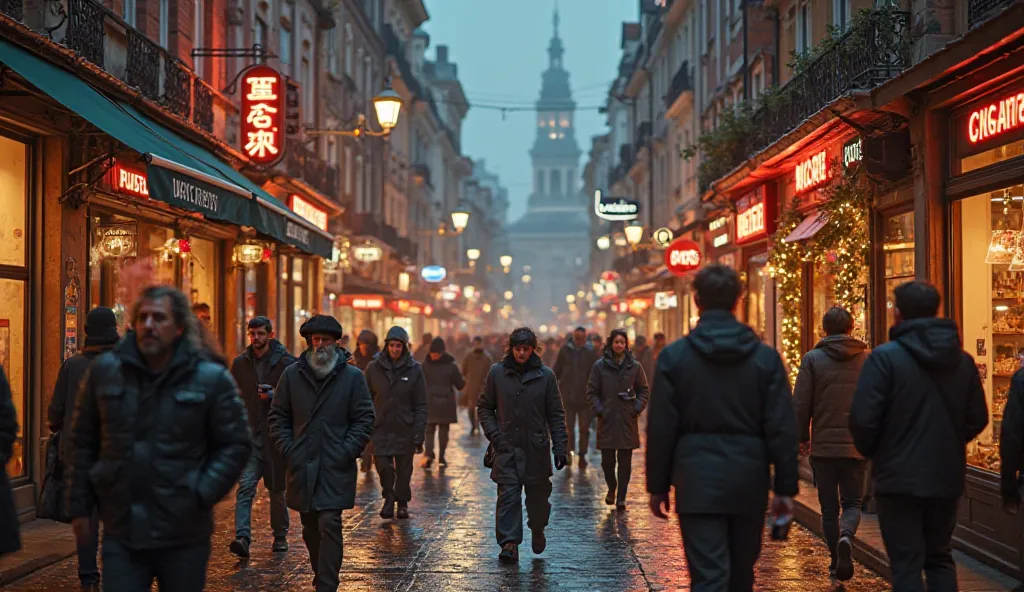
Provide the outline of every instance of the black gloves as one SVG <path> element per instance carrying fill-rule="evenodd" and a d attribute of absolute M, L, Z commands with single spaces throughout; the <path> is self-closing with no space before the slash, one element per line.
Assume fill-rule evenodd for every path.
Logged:
<path fill-rule="evenodd" d="M 560 471 L 566 467 L 568 463 L 568 459 L 566 454 L 554 454 L 554 465 L 556 469 Z"/>

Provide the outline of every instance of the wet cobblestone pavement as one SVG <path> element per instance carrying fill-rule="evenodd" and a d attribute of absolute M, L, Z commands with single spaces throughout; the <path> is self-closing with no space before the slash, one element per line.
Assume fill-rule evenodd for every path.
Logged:
<path fill-rule="evenodd" d="M 494 485 L 480 462 L 486 442 L 482 436 L 472 438 L 464 426 L 453 426 L 448 469 L 426 472 L 417 465 L 413 477 L 412 519 L 405 521 L 383 521 L 378 517 L 381 501 L 376 476 L 371 480 L 361 477 L 356 509 L 344 513 L 345 553 L 341 591 L 426 590 L 432 592 L 517 590 L 540 592 L 549 590 L 588 591 L 688 590 L 689 586 L 677 523 L 657 520 L 647 510 L 641 453 L 635 455 L 628 511 L 619 513 L 603 504 L 605 486 L 597 454 L 591 453 L 592 465 L 585 471 L 575 468 L 555 474 L 547 551 L 537 558 L 530 552 L 528 530 L 518 566 L 499 565 L 493 531 Z M 242 563 L 227 550 L 233 535 L 232 496 L 218 508 L 214 549 L 208 572 L 207 589 L 214 592 L 272 590 L 288 591 L 311 590 L 311 572 L 301 538 L 298 516 L 293 513 L 289 553 L 271 554 L 268 499 L 262 489 L 254 513 L 252 558 Z M 786 544 L 766 541 L 757 570 L 757 590 L 780 592 L 812 592 L 832 590 L 827 574 L 828 557 L 823 542 L 795 524 Z M 78 589 L 75 558 L 70 558 L 1 588 L 5 592 L 46 592 Z M 889 589 L 884 579 L 858 565 L 857 577 L 846 585 L 846 590 L 869 592 Z"/>

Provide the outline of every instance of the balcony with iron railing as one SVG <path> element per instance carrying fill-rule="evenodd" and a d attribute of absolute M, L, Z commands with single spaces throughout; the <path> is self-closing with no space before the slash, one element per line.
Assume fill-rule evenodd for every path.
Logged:
<path fill-rule="evenodd" d="M 968 24 L 968 28 L 972 28 L 994 16 L 1014 2 L 1016 0 L 968 0 L 967 4 Z"/>
<path fill-rule="evenodd" d="M 348 226 L 353 235 L 372 237 L 391 247 L 400 256 L 415 260 L 418 252 L 417 244 L 411 239 L 400 236 L 396 228 L 384 222 L 372 213 L 352 213 L 346 214 Z"/>
<path fill-rule="evenodd" d="M 338 182 L 339 178 L 336 168 L 327 164 L 317 153 L 301 143 L 295 142 L 288 146 L 286 161 L 286 170 L 289 176 L 301 180 L 324 195 L 332 199 L 338 200 Z"/>
<path fill-rule="evenodd" d="M 417 182 L 432 187 L 431 176 L 431 170 L 429 166 L 425 164 L 419 163 L 411 166 L 412 175 Z"/>
<path fill-rule="evenodd" d="M 651 121 L 641 123 L 637 126 L 634 144 L 634 153 L 639 153 L 641 149 L 650 145 L 653 130 Z"/>
<path fill-rule="evenodd" d="M 688 93 L 691 101 L 694 88 L 692 71 L 688 61 L 683 61 L 673 77 L 668 90 L 664 98 L 664 103 L 667 110 L 672 112 L 674 106 L 684 93 Z"/>

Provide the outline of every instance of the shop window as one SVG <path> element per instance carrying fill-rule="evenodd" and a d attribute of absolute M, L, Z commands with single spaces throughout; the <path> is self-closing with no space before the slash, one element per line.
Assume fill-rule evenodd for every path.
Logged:
<path fill-rule="evenodd" d="M 999 472 L 998 438 L 1012 375 L 1020 367 L 1024 355 L 1024 246 L 1019 239 L 1024 219 L 1024 185 L 1017 186 L 968 198 L 954 205 L 959 209 L 960 227 L 961 323 L 965 347 L 974 357 L 982 379 L 991 420 L 986 428 L 968 448 L 968 463 L 985 470 Z"/>
<path fill-rule="evenodd" d="M 212 326 L 215 330 L 218 325 L 218 307 L 216 293 L 219 260 L 218 253 L 218 245 L 213 241 L 192 237 L 190 241 L 191 253 L 187 260 L 182 285 L 192 304 L 204 303 L 210 305 L 212 314 Z"/>
<path fill-rule="evenodd" d="M 812 281 L 812 314 L 811 325 L 813 329 L 812 342 L 807 345 L 812 348 L 818 341 L 826 336 L 822 323 L 824 314 L 834 306 L 837 306 L 833 278 L 824 263 L 817 263 L 813 265 Z M 865 302 L 867 302 L 867 276 L 866 271 L 862 274 L 860 287 L 861 295 L 860 303 L 854 306 L 849 310 L 854 320 L 854 326 L 852 336 L 863 341 L 868 341 L 867 323 Z"/>
<path fill-rule="evenodd" d="M 960 160 L 960 173 L 963 174 L 1024 155 L 1024 139 L 1022 139 L 1011 143 L 999 146 L 978 154 L 966 157 Z"/>
<path fill-rule="evenodd" d="M 761 338 L 765 341 L 767 326 L 767 315 L 765 291 L 767 287 L 767 253 L 752 257 L 748 260 L 746 272 L 747 276 L 747 322 Z"/>
<path fill-rule="evenodd" d="M 26 168 L 27 150 L 24 144 L 0 136 L 0 265 L 25 266 L 27 262 L 27 233 Z"/>
<path fill-rule="evenodd" d="M 239 351 L 243 350 L 248 346 L 247 333 L 248 322 L 257 315 L 258 303 L 258 273 L 256 267 L 247 267 L 238 269 L 236 283 L 238 288 L 237 301 L 238 305 L 236 317 L 236 342 Z"/>
<path fill-rule="evenodd" d="M 878 338 L 883 341 L 887 339 L 888 331 L 895 323 L 895 309 L 894 290 L 898 285 L 915 279 L 915 263 L 914 216 L 913 212 L 906 212 L 885 217 L 883 221 L 884 286 L 886 298 L 885 303 L 885 314 L 886 320 L 885 333 Z"/>
<path fill-rule="evenodd" d="M 27 163 L 28 153 L 26 144 L 0 136 L 0 301 L 3 305 L 0 309 L 0 363 L 9 382 L 19 430 L 13 444 L 13 453 L 7 464 L 8 475 L 12 478 L 27 476 L 25 427 L 27 423 L 27 398 L 28 388 L 25 363 L 25 326 L 27 315 L 26 300 L 28 273 L 27 267 L 29 246 L 27 203 Z"/>
<path fill-rule="evenodd" d="M 7 464 L 8 475 L 13 478 L 25 475 L 25 434 L 27 402 L 26 395 L 25 356 L 24 348 L 26 308 L 25 303 L 26 281 L 0 278 L 0 302 L 4 303 L 3 310 L 0 314 L 0 364 L 3 368 L 9 382 L 19 427 L 19 431 L 14 441 L 12 457 Z"/>

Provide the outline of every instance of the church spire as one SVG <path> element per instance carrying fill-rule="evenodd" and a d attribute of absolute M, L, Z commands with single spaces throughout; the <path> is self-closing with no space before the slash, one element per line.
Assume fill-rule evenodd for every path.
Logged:
<path fill-rule="evenodd" d="M 549 56 L 549 69 L 556 70 L 562 69 L 562 60 L 564 49 L 559 34 L 560 17 L 559 13 L 557 0 L 556 0 L 553 15 L 553 36 L 550 42 L 548 50 Z"/>
<path fill-rule="evenodd" d="M 553 37 L 555 38 L 559 38 L 559 30 L 560 19 L 557 0 L 555 2 L 553 17 L 553 28 L 554 32 Z"/>

